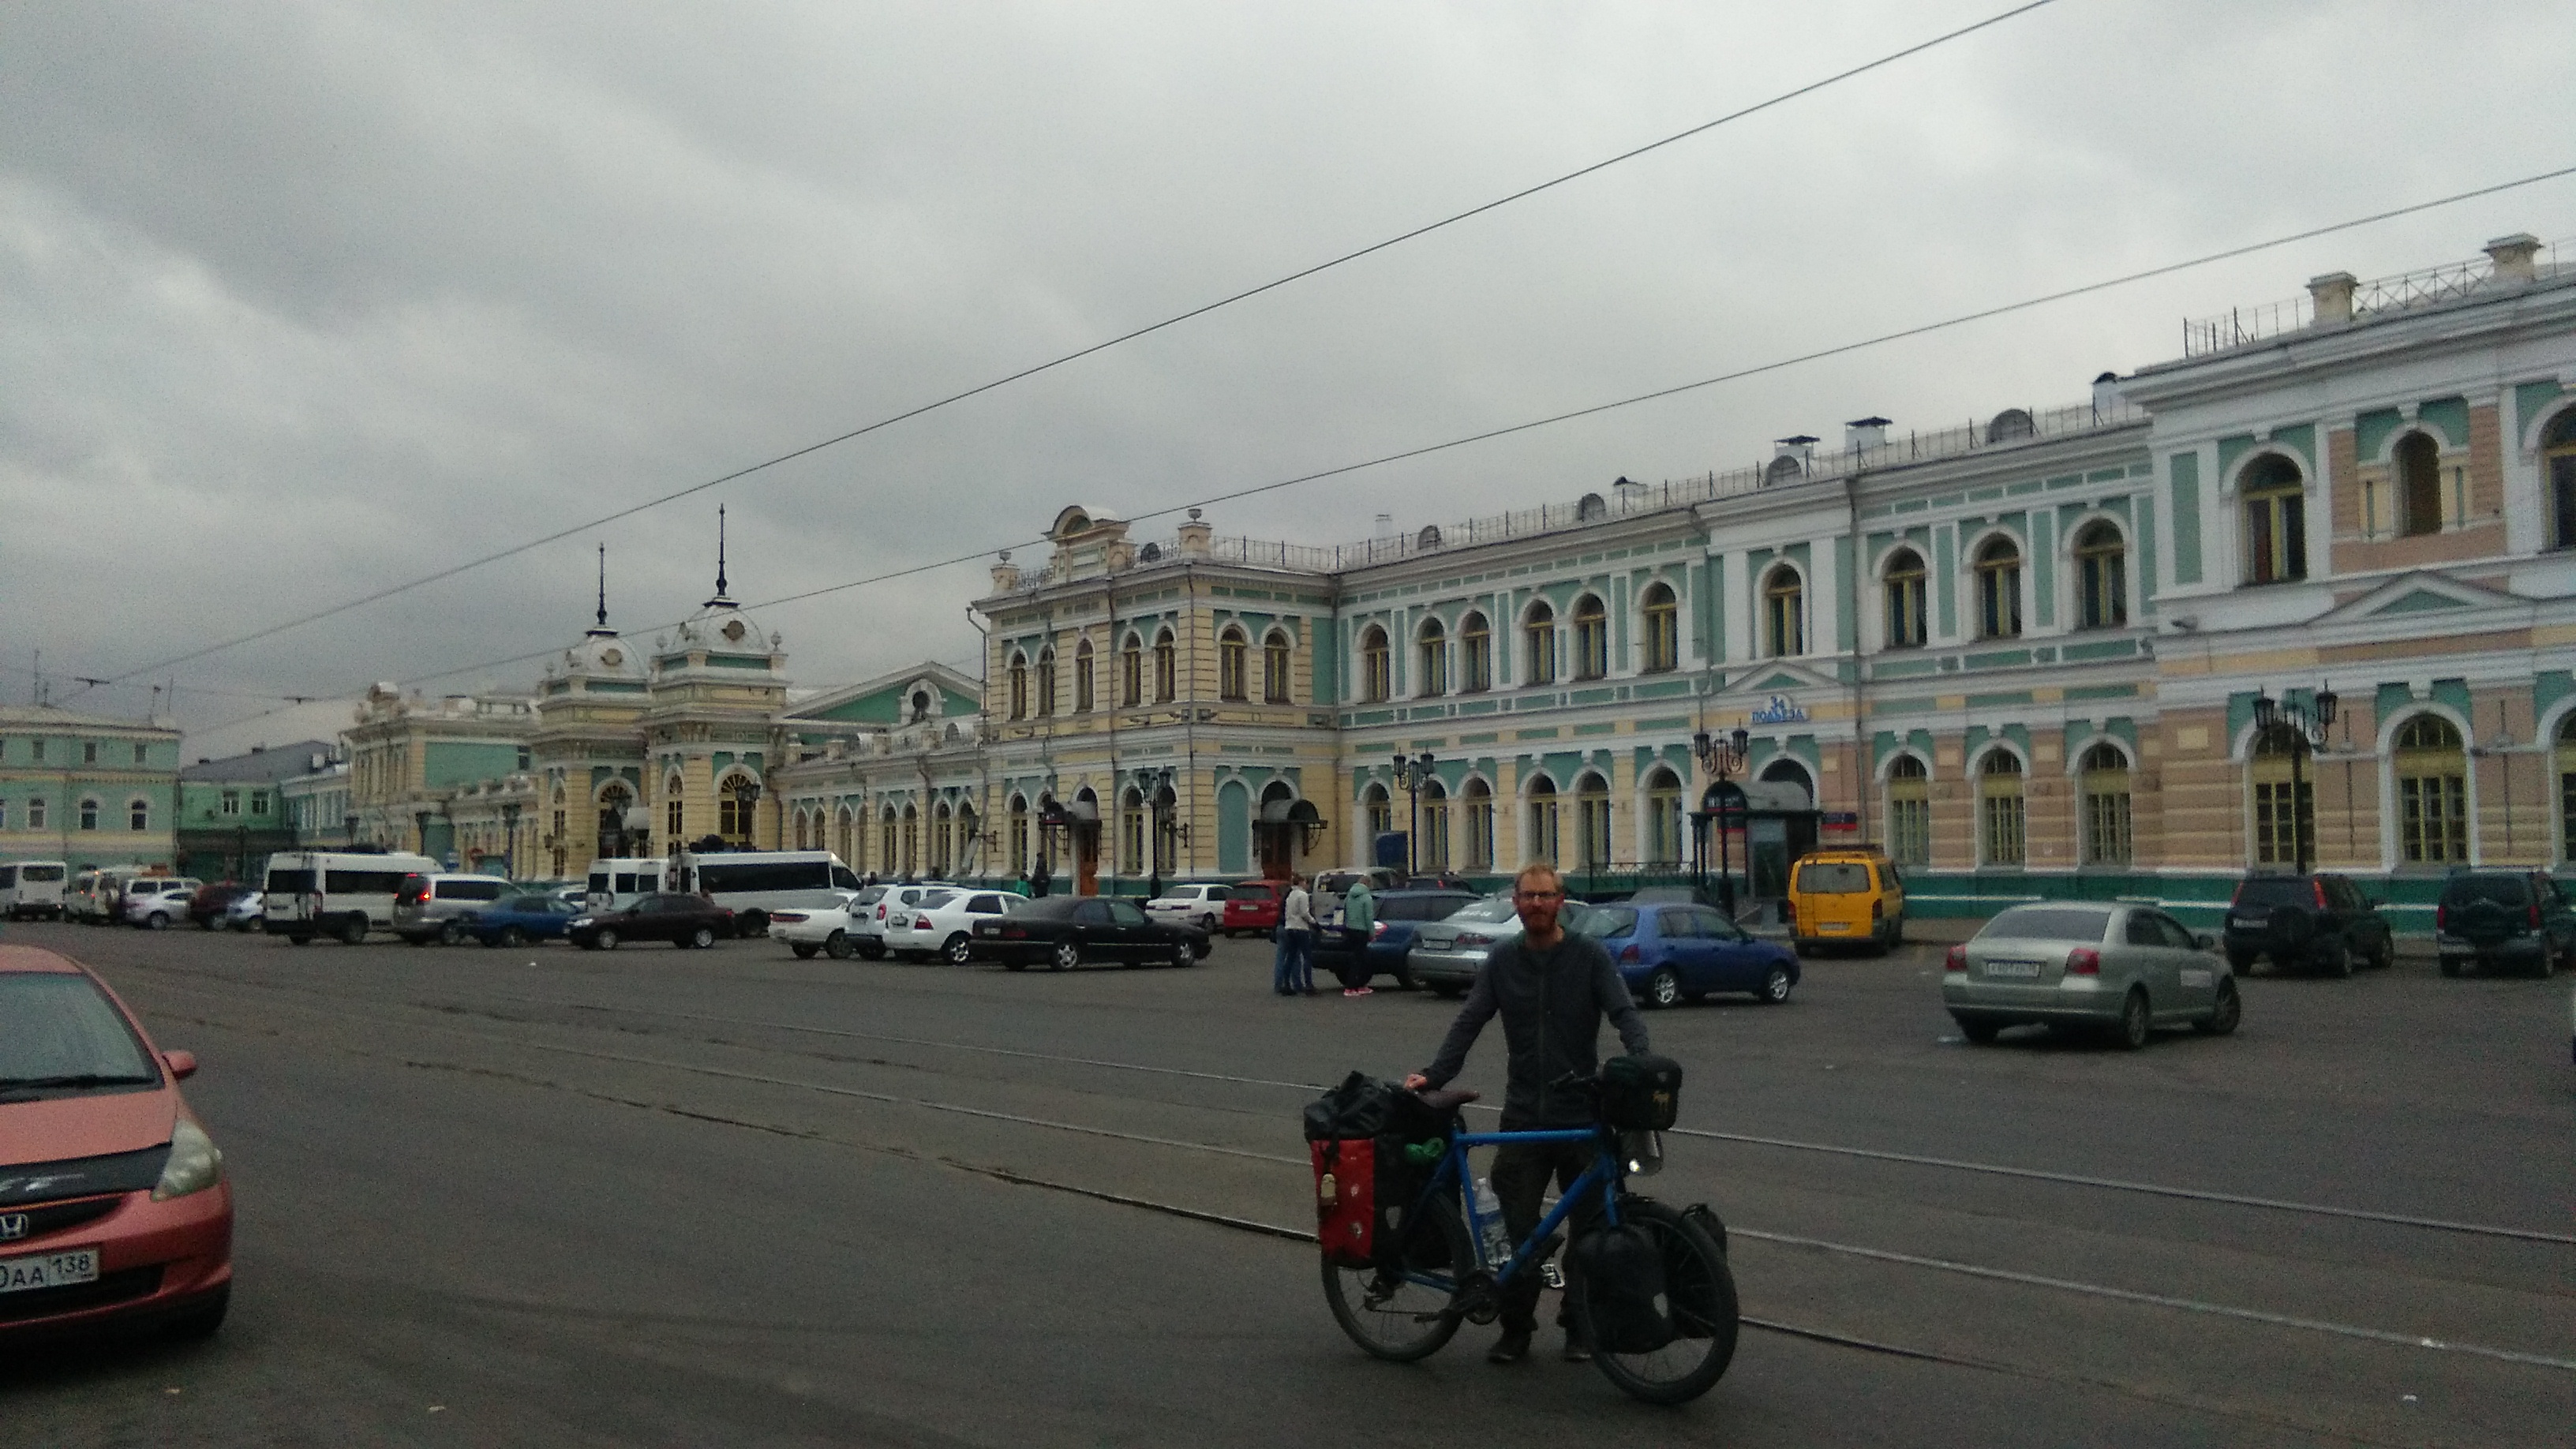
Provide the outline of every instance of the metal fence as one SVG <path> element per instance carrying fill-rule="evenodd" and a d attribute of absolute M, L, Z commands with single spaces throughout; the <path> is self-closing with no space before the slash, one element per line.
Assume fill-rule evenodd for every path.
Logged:
<path fill-rule="evenodd" d="M 2484 256 L 2356 284 L 2351 304 L 2354 321 L 2434 305 L 2470 295 L 2494 279 L 2493 259 Z M 2314 324 L 2313 298 L 2304 296 L 2184 321 L 2184 357 L 2189 358 L 2210 354 L 2304 330 Z M 2562 256 L 2576 256 L 2576 238 L 2546 244 L 2534 261 L 2541 277 L 2560 272 Z"/>

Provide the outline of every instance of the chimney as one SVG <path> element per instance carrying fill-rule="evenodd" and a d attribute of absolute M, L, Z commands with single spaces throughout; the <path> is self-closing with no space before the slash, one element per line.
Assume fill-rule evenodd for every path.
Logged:
<path fill-rule="evenodd" d="M 1846 450 L 1855 452 L 1884 445 L 1890 420 L 1883 417 L 1872 416 L 1846 422 Z"/>
<path fill-rule="evenodd" d="M 2352 320 L 2354 295 L 2358 281 L 2350 272 L 2336 272 L 2311 278 L 2309 285 L 2313 306 L 2313 322 L 2318 325 L 2347 323 Z"/>
<path fill-rule="evenodd" d="M 1198 506 L 1188 509 L 1188 521 L 1178 529 L 1178 550 L 1186 557 L 1207 557 L 1211 552 L 1212 526 L 1202 521 L 1202 511 Z"/>
<path fill-rule="evenodd" d="M 1379 539 L 1392 539 L 1395 535 L 1392 513 L 1379 513 L 1374 516 L 1373 537 Z"/>
<path fill-rule="evenodd" d="M 995 593 L 1015 592 L 1021 585 L 1021 570 L 1010 562 L 1010 550 L 1001 550 L 991 573 L 992 586 Z"/>
<path fill-rule="evenodd" d="M 2483 250 L 2493 263 L 2493 274 L 2496 281 L 2518 283 L 2536 280 L 2536 256 L 2542 244 L 2536 237 L 2528 233 L 2518 233 L 2495 239 L 2487 243 Z"/>
<path fill-rule="evenodd" d="M 1809 435 L 1795 435 L 1775 440 L 1775 459 L 1784 457 L 1795 458 L 1803 464 L 1811 460 L 1813 446 L 1819 439 Z"/>

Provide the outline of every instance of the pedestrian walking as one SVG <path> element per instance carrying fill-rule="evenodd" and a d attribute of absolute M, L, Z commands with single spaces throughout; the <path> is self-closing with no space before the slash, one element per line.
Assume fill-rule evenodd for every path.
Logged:
<path fill-rule="evenodd" d="M 1344 896 L 1339 928 L 1345 953 L 1341 975 L 1346 998 L 1374 994 L 1370 984 L 1371 972 L 1364 953 L 1372 937 L 1375 924 L 1374 896 L 1367 876 L 1363 873 L 1351 886 Z"/>

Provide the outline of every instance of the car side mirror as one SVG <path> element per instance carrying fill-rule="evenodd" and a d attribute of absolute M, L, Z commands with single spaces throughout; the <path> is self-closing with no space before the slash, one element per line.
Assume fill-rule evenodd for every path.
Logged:
<path fill-rule="evenodd" d="M 199 1064 L 193 1053 L 185 1050 L 172 1050 L 162 1054 L 163 1061 L 175 1079 L 184 1080 L 196 1074 Z"/>
<path fill-rule="evenodd" d="M 2206 952 L 2216 950 L 2218 944 L 2216 939 L 2211 933 L 2198 933 L 2194 938 L 2196 947 L 2200 951 Z"/>

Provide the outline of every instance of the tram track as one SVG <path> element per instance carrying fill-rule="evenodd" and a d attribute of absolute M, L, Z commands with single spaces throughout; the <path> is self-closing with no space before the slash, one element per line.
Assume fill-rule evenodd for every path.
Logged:
<path fill-rule="evenodd" d="M 1970 1278 L 2138 1307 L 2226 1319 L 2270 1329 L 2326 1335 L 2349 1340 L 2576 1374 L 2576 1359 L 2248 1307 L 1730 1224 L 1733 1236 L 1786 1249 Z M 1001 1111 L 967 1104 L 472 1029 L 438 1021 L 400 1021 L 346 1010 L 346 1001 L 307 989 L 233 980 L 235 984 L 301 997 L 324 997 L 344 1009 L 301 1008 L 330 1021 L 394 1033 L 424 1030 L 483 1045 L 981 1119 L 1015 1126 L 1127 1142 L 1150 1148 L 1212 1154 L 1300 1170 L 1307 1164 L 1298 1157 Z M 841 1029 L 521 997 L 496 998 L 564 1010 L 631 1011 L 646 1015 L 834 1036 L 1311 1091 L 1309 1084 Z M 1173 1203 L 944 1159 L 960 1169 L 1277 1237 L 1312 1241 L 1310 1232 Z M 218 994 L 196 974 L 156 973 L 166 978 L 155 984 L 201 996 Z M 724 1114 L 664 1105 L 661 1109 L 718 1123 L 736 1122 Z M 1783 1325 L 1780 1331 L 1839 1342 L 1831 1330 Z M 655 1105 L 573 1087 L 594 1097 L 631 1106 Z M 399 1001 L 397 1009 L 439 1011 L 444 1007 Z M 210 1028 L 241 1029 L 236 1023 L 197 1017 Z M 737 1050 L 761 1050 L 736 1043 L 715 1043 Z M 2496 1237 L 2523 1237 L 2518 1231 L 2501 1230 Z M 539 1028 L 573 1023 L 526 1022 Z M 447 1065 L 405 1060 L 412 1066 Z"/>

